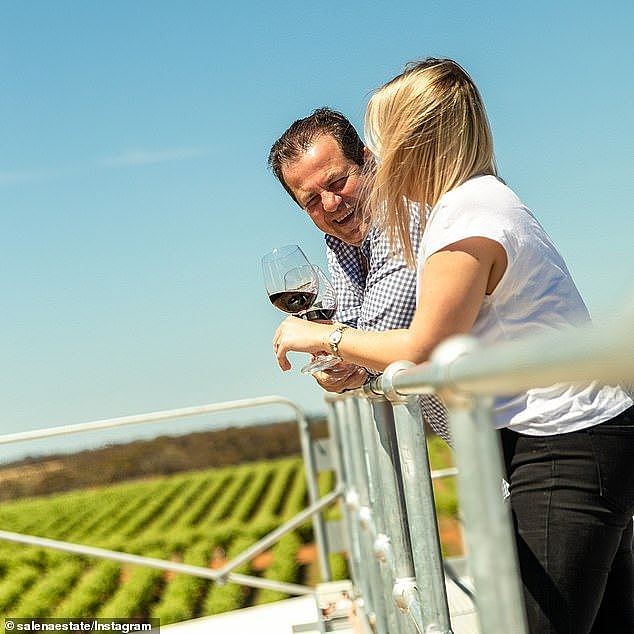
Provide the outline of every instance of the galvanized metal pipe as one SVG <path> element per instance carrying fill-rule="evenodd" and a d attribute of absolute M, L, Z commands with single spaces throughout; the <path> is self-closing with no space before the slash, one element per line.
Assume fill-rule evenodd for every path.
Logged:
<path fill-rule="evenodd" d="M 573 329 L 569 331 L 488 347 L 484 350 L 464 351 L 465 336 L 451 337 L 441 344 L 436 352 L 452 348 L 463 349 L 462 356 L 454 356 L 450 362 L 440 360 L 435 353 L 429 362 L 400 373 L 395 380 L 395 387 L 402 395 L 428 393 L 445 389 L 482 396 L 508 395 L 559 382 L 598 382 L 615 384 L 634 381 L 634 338 L 631 333 L 634 327 L 634 307 L 618 322 L 598 328 Z M 381 377 L 373 382 L 373 389 L 382 394 Z"/>
<path fill-rule="evenodd" d="M 349 567 L 354 585 L 356 582 L 356 575 L 358 571 L 354 569 L 352 552 L 353 546 L 353 538 L 351 526 L 350 512 L 346 505 L 345 500 L 347 489 L 347 482 L 343 454 L 343 450 L 339 420 L 334 401 L 327 401 L 327 417 L 328 427 L 333 464 L 336 480 L 336 485 L 342 492 L 343 499 L 340 503 L 344 534 L 347 541 L 347 555 Z"/>
<path fill-rule="evenodd" d="M 378 459 L 378 438 L 370 404 L 367 400 L 351 397 L 358 409 L 362 442 L 365 452 L 368 483 L 370 517 L 368 523 L 367 529 L 372 545 L 372 551 L 374 555 L 374 545 L 379 533 L 385 534 L 386 528 L 386 521 L 384 516 L 383 495 Z M 377 617 L 376 630 L 378 634 L 391 634 L 399 631 L 399 620 L 395 605 L 392 600 L 390 589 L 393 582 L 392 569 L 387 564 L 383 565 L 375 555 L 372 559 L 372 583 L 376 603 L 375 612 Z"/>
<path fill-rule="evenodd" d="M 278 541 L 282 537 L 299 526 L 305 521 L 329 506 L 342 495 L 342 490 L 339 486 L 316 502 L 300 512 L 291 519 L 278 527 L 216 571 L 219 577 L 223 577 L 244 563 L 249 561 Z"/>
<path fill-rule="evenodd" d="M 491 399 L 478 397 L 470 401 L 450 403 L 449 413 L 453 442 L 459 468 L 458 483 L 460 508 L 465 520 L 464 527 L 468 549 L 468 557 L 478 603 L 478 615 L 482 632 L 497 634 L 515 633 L 522 634 L 528 631 L 525 622 L 523 590 L 521 586 L 509 505 L 503 501 L 501 489 L 503 469 L 498 434 L 494 431 Z"/>
<path fill-rule="evenodd" d="M 89 432 L 132 425 L 149 424 L 167 420 L 192 417 L 208 414 L 263 406 L 280 405 L 291 408 L 297 417 L 304 416 L 304 412 L 297 405 L 287 398 L 278 396 L 260 397 L 166 410 L 134 415 L 99 420 L 90 422 L 66 425 L 15 433 L 0 436 L 0 445 L 41 439 L 55 436 Z M 269 422 L 257 423 L 258 424 L 271 424 Z"/>
<path fill-rule="evenodd" d="M 410 537 L 408 517 L 403 489 L 402 474 L 392 406 L 384 397 L 371 399 L 372 408 L 378 436 L 377 457 L 384 496 L 383 503 L 383 512 L 385 516 L 394 576 L 392 592 L 394 600 L 397 600 L 399 589 L 410 583 L 415 576 Z M 406 632 L 412 631 L 411 623 L 404 613 L 399 613 L 401 631 Z M 407 605 L 396 602 L 401 610 Z"/>
<path fill-rule="evenodd" d="M 358 494 L 354 482 L 354 475 L 350 459 L 351 449 L 348 442 L 347 423 L 345 415 L 343 399 L 333 403 L 332 415 L 336 422 L 337 436 L 340 454 L 342 458 L 342 476 L 344 483 L 344 498 L 343 510 L 346 520 L 351 549 L 349 553 L 349 560 L 354 584 L 358 594 L 363 594 L 363 589 L 360 584 L 362 578 L 361 565 L 361 553 L 359 539 L 360 530 L 356 517 L 358 509 Z"/>
<path fill-rule="evenodd" d="M 56 436 L 90 432 L 133 425 L 150 424 L 162 421 L 263 406 L 280 405 L 291 408 L 294 412 L 298 427 L 307 483 L 308 496 L 312 507 L 318 504 L 319 500 L 315 462 L 308 423 L 302 408 L 288 398 L 276 396 L 267 396 L 167 410 L 69 425 L 60 426 L 10 434 L 0 435 L 0 445 L 43 439 Z M 311 513 L 320 570 L 323 580 L 328 581 L 331 577 L 327 551 L 324 519 L 320 513 Z"/>
<path fill-rule="evenodd" d="M 452 633 L 440 544 L 424 427 L 418 397 L 400 397 L 393 388 L 393 379 L 397 373 L 411 365 L 404 362 L 398 362 L 388 367 L 383 375 L 383 387 L 392 404 L 399 450 L 403 483 L 408 519 L 422 624 L 422 631 L 446 634 Z"/>
<path fill-rule="evenodd" d="M 128 564 L 144 566 L 219 581 L 222 577 L 217 570 L 126 553 L 95 547 L 27 535 L 0 530 L 0 540 L 53 549 L 74 554 L 121 562 Z M 236 573 L 229 573 L 226 578 L 227 581 L 251 587 L 275 590 L 293 595 L 305 595 L 314 593 L 314 588 L 302 585 L 264 579 Z"/>
<path fill-rule="evenodd" d="M 343 404 L 346 415 L 345 433 L 347 434 L 347 442 L 350 450 L 348 456 L 351 465 L 358 498 L 358 505 L 354 516 L 358 530 L 361 560 L 360 565 L 362 578 L 359 582 L 364 595 L 366 606 L 366 611 L 376 615 L 376 605 L 379 601 L 374 584 L 373 569 L 376 563 L 373 557 L 373 537 L 366 529 L 366 520 L 369 509 L 369 490 L 364 448 L 362 442 L 360 418 L 356 404 L 353 399 L 346 399 Z"/>
<path fill-rule="evenodd" d="M 376 423 L 379 441 L 377 456 L 384 493 L 383 508 L 394 558 L 394 573 L 397 578 L 406 578 L 414 576 L 414 569 L 411 554 L 408 519 L 401 477 L 401 468 L 392 408 L 388 401 L 382 398 L 372 401 L 374 418 Z"/>
<path fill-rule="evenodd" d="M 308 422 L 302 409 L 293 404 L 296 414 L 300 437 L 300 441 L 307 485 L 308 498 L 311 505 L 317 504 L 319 497 L 315 460 Z M 322 581 L 331 581 L 331 573 L 328 555 L 328 547 L 326 543 L 326 535 L 325 522 L 322 513 L 312 514 L 312 521 L 319 565 Z"/>

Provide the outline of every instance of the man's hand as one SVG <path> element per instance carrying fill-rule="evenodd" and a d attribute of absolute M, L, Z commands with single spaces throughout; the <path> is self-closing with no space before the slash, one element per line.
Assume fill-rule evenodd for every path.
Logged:
<path fill-rule="evenodd" d="M 368 377 L 368 373 L 364 368 L 357 365 L 341 362 L 332 368 L 312 374 L 320 386 L 327 391 L 331 392 L 340 393 L 348 389 L 354 389 L 363 385 Z"/>

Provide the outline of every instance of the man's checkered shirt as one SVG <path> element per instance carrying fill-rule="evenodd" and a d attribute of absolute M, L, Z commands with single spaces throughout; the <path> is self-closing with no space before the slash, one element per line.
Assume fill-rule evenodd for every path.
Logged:
<path fill-rule="evenodd" d="M 351 246 L 330 235 L 325 235 L 328 264 L 338 304 L 335 320 L 362 330 L 382 331 L 409 327 L 416 307 L 416 272 L 409 269 L 401 252 L 394 253 L 385 234 L 376 229 L 371 229 L 360 247 Z M 420 396 L 421 407 L 424 416 L 436 433 L 448 441 L 449 435 L 446 409 L 438 397 L 431 395 Z M 410 230 L 414 252 L 418 252 L 420 241 L 420 224 L 417 209 L 412 207 Z"/>

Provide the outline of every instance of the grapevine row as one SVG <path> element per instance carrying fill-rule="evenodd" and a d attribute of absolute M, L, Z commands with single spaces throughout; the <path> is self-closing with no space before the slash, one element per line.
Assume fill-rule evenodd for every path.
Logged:
<path fill-rule="evenodd" d="M 152 602 L 159 593 L 164 577 L 165 572 L 159 569 L 137 566 L 125 569 L 129 574 L 129 578 L 125 579 L 111 598 L 101 608 L 97 613 L 97 617 L 104 618 L 132 618 L 144 616 Z M 147 557 L 165 558 L 166 554 L 165 550 L 157 550 L 148 552 Z"/>
<path fill-rule="evenodd" d="M 289 482 L 297 468 L 299 463 L 298 459 L 294 458 L 281 461 L 277 464 L 276 472 L 257 513 L 254 518 L 256 522 L 264 520 L 277 516 L 283 503 L 286 491 L 288 490 Z"/>
<path fill-rule="evenodd" d="M 187 491 L 183 491 L 181 495 L 174 499 L 167 509 L 165 509 L 155 526 L 155 530 L 162 530 L 171 528 L 184 514 L 199 497 L 204 490 L 210 486 L 214 478 L 206 477 L 193 479 L 189 485 Z"/>
<path fill-rule="evenodd" d="M 58 607 L 52 615 L 58 618 L 70 618 L 79 616 L 84 617 L 90 617 L 94 616 L 99 606 L 104 604 L 115 591 L 119 584 L 121 567 L 117 562 L 109 561 L 101 561 L 93 566 L 80 580 L 73 590 Z"/>
<path fill-rule="evenodd" d="M 223 489 L 231 480 L 231 476 L 229 470 L 223 470 L 212 482 L 207 491 L 196 500 L 187 511 L 175 524 L 175 528 L 183 528 L 197 525 L 201 520 L 215 504 Z"/>
<path fill-rule="evenodd" d="M 242 468 L 236 475 L 232 482 L 225 488 L 217 502 L 207 517 L 203 520 L 202 524 L 206 526 L 211 526 L 223 520 L 229 515 L 235 500 L 239 495 L 242 490 L 246 487 L 252 478 L 252 474 L 250 469 Z"/>
<path fill-rule="evenodd" d="M 203 604 L 202 615 L 211 615 L 237 609 L 243 606 L 246 597 L 248 592 L 247 588 L 233 583 L 229 583 L 222 585 L 215 583 L 211 587 Z M 255 542 L 255 537 L 246 535 L 235 539 L 228 550 L 227 557 L 231 559 L 238 555 L 249 547 Z M 240 574 L 250 574 L 251 570 L 251 562 L 246 562 L 233 571 Z"/>
<path fill-rule="evenodd" d="M 152 611 L 151 616 L 160 619 L 161 626 L 192 618 L 195 614 L 201 593 L 209 583 L 206 579 L 178 573 L 167 586 L 162 595 L 161 600 Z M 205 542 L 199 542 L 188 549 L 184 555 L 184 563 L 191 565 L 204 567 L 208 565 L 211 548 L 210 544 Z"/>
<path fill-rule="evenodd" d="M 38 581 L 22 596 L 20 601 L 12 611 L 11 616 L 20 618 L 43 617 L 51 614 L 58 603 L 65 595 L 79 577 L 84 565 L 83 561 L 75 557 L 66 556 L 65 560 Z"/>

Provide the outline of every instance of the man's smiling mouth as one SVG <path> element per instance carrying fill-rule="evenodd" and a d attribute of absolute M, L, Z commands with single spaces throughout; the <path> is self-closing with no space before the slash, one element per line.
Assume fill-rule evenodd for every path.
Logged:
<path fill-rule="evenodd" d="M 351 218 L 354 213 L 354 207 L 350 207 L 348 213 L 340 219 L 338 220 L 337 220 L 332 221 L 336 224 L 343 224 Z"/>

